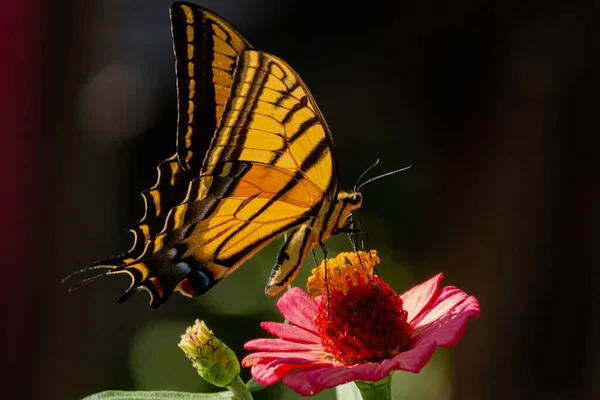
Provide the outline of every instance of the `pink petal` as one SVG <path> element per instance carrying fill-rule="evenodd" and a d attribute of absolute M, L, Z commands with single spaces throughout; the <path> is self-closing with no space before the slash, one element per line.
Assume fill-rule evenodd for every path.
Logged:
<path fill-rule="evenodd" d="M 391 366 L 390 370 L 401 370 L 409 372 L 417 373 L 428 363 L 432 356 L 436 347 L 437 343 L 423 343 L 423 345 L 415 346 L 413 348 L 397 354 L 390 359 L 382 361 L 386 368 L 386 364 L 390 364 Z"/>
<path fill-rule="evenodd" d="M 322 345 L 318 344 L 309 344 L 294 342 L 282 339 L 256 339 L 248 341 L 244 344 L 244 348 L 252 350 L 273 351 L 300 351 L 323 350 Z"/>
<path fill-rule="evenodd" d="M 307 379 L 316 385 L 325 388 L 331 388 L 354 380 L 377 381 L 381 380 L 393 370 L 401 370 L 418 373 L 427 363 L 430 359 L 434 351 L 436 346 L 435 342 L 429 342 L 400 353 L 389 359 L 384 360 L 378 363 L 372 362 L 365 363 L 348 366 L 337 365 L 325 370 L 318 370 L 307 374 Z"/>
<path fill-rule="evenodd" d="M 283 360 L 276 360 L 269 362 L 260 362 L 252 366 L 251 371 L 252 376 L 260 383 L 267 386 L 276 383 L 280 380 L 292 370 L 295 369 L 304 369 L 315 365 L 311 360 L 290 358 Z"/>
<path fill-rule="evenodd" d="M 323 388 L 331 388 L 354 380 L 353 377 L 354 376 L 352 366 L 339 365 L 326 369 L 314 371 L 307 374 L 307 379 L 314 384 Z M 371 369 L 378 364 L 372 363 L 367 363 L 365 364 L 356 364 L 356 366 L 363 365 L 368 365 L 368 368 Z"/>
<path fill-rule="evenodd" d="M 403 301 L 403 308 L 407 311 L 408 315 L 407 321 L 412 325 L 412 321 L 419 316 L 419 315 L 430 303 L 435 297 L 437 293 L 439 285 L 443 277 L 443 273 L 440 273 L 421 284 L 413 287 L 400 296 Z"/>
<path fill-rule="evenodd" d="M 318 308 L 307 293 L 298 287 L 292 287 L 283 294 L 277 302 L 277 307 L 285 318 L 292 323 L 311 331 L 318 332 L 318 328 L 315 323 L 314 320 L 318 312 Z"/>
<path fill-rule="evenodd" d="M 312 382 L 307 379 L 307 374 L 313 371 L 325 371 L 331 367 L 326 366 L 321 367 L 309 368 L 290 373 L 283 377 L 283 383 L 295 391 L 299 394 L 303 396 L 311 396 L 316 394 L 323 390 L 324 388 Z"/>
<path fill-rule="evenodd" d="M 431 318 L 427 314 L 423 319 L 421 326 L 427 321 L 433 321 L 420 332 L 413 340 L 413 345 L 419 345 L 420 343 L 433 342 L 442 347 L 450 347 L 455 345 L 462 337 L 466 328 L 469 317 L 479 317 L 480 311 L 480 307 L 475 297 L 466 295 L 462 290 L 460 295 L 455 294 L 438 303 L 437 306 L 430 311 Z M 458 304 L 455 304 L 456 297 L 463 300 Z M 449 304 L 453 307 L 448 308 Z"/>
<path fill-rule="evenodd" d="M 318 309 L 322 301 L 323 297 L 323 295 L 318 295 L 314 297 L 313 301 L 318 311 Z"/>
<path fill-rule="evenodd" d="M 320 344 L 321 342 L 319 336 L 304 329 L 294 325 L 275 322 L 262 322 L 261 327 L 266 330 L 270 333 L 283 339 L 299 342 L 310 343 L 315 343 Z"/>
<path fill-rule="evenodd" d="M 448 313 L 449 313 L 465 300 L 468 296 L 464 291 L 452 286 L 447 286 L 440 289 L 437 295 L 429 305 L 429 306 L 420 313 L 418 317 L 412 320 L 411 325 L 415 329 L 417 330 L 428 325 L 441 318 Z"/>
<path fill-rule="evenodd" d="M 258 363 L 251 366 L 251 373 L 252 377 L 262 385 L 269 386 L 278 382 L 284 375 L 280 376 L 274 373 L 272 369 L 266 367 L 266 364 L 262 363 Z"/>
<path fill-rule="evenodd" d="M 257 352 L 249 354 L 243 358 L 242 363 L 243 366 L 249 366 L 259 362 L 271 362 L 275 360 L 281 362 L 287 362 L 287 360 L 294 360 L 295 363 L 298 360 L 305 360 L 308 362 L 322 362 L 328 360 L 328 355 L 322 351 L 310 351 L 306 352 Z"/>

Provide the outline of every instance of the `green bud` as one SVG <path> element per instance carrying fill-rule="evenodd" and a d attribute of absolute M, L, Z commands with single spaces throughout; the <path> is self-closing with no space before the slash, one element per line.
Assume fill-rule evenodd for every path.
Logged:
<path fill-rule="evenodd" d="M 240 374 L 240 364 L 234 352 L 220 340 L 209 330 L 204 321 L 196 320 L 194 325 L 187 328 L 186 333 L 181 336 L 181 340 L 178 345 L 185 354 L 187 358 L 191 360 L 199 375 L 208 382 L 219 387 L 229 387 Z"/>

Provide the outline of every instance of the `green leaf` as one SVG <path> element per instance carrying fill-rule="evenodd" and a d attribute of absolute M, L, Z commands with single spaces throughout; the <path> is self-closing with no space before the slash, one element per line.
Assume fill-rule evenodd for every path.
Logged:
<path fill-rule="evenodd" d="M 227 391 L 212 393 L 191 393 L 171 391 L 106 391 L 91 395 L 81 400 L 103 400 L 107 399 L 114 400 L 145 400 L 149 399 L 156 400 L 186 399 L 197 400 L 207 400 L 211 399 L 218 400 L 232 400 L 234 397 L 231 392 Z"/>
<path fill-rule="evenodd" d="M 246 386 L 246 389 L 250 392 L 255 392 L 263 389 L 267 386 L 265 386 L 261 384 L 253 378 L 249 379 L 245 386 Z"/>

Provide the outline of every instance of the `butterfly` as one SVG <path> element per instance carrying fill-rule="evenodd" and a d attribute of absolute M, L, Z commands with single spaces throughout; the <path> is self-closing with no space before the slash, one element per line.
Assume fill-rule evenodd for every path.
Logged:
<path fill-rule="evenodd" d="M 154 186 L 141 192 L 146 207 L 144 216 L 131 230 L 134 235 L 134 244 L 126 254 L 98 261 L 72 275 L 93 271 L 94 275 L 78 282 L 69 289 L 75 289 L 101 276 L 125 273 L 131 277 L 131 285 L 118 300 L 123 301 L 142 288 L 150 294 L 150 308 L 160 307 L 176 291 L 190 297 L 201 295 L 240 266 L 270 242 L 288 232 L 288 236 L 276 259 L 265 289 L 267 296 L 275 296 L 294 280 L 309 252 L 333 235 L 353 230 L 347 218 L 362 205 L 362 194 L 356 190 L 347 192 L 338 190 L 338 169 L 333 138 L 322 114 L 309 90 L 295 71 L 283 60 L 266 52 L 255 50 L 241 34 L 225 20 L 212 12 L 190 3 L 174 2 L 170 10 L 171 26 L 176 65 L 178 113 L 176 154 L 158 164 L 158 178 Z"/>

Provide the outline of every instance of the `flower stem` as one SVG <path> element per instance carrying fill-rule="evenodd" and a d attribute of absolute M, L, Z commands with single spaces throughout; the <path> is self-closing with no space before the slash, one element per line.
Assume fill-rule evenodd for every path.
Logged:
<path fill-rule="evenodd" d="M 252 395 L 248 391 L 245 384 L 241 379 L 239 375 L 234 379 L 231 385 L 227 386 L 227 389 L 231 391 L 234 395 L 236 400 L 251 400 L 253 399 Z"/>
<path fill-rule="evenodd" d="M 391 400 L 391 378 L 393 371 L 381 380 L 377 382 L 359 381 L 358 379 L 355 383 L 361 394 L 363 400 L 379 399 L 386 400 Z"/>

